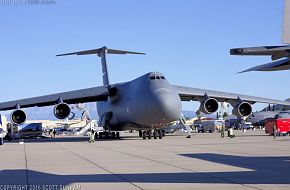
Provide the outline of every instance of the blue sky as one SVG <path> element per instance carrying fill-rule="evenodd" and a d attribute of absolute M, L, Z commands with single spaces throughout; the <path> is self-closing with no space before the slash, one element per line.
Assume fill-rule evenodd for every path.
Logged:
<path fill-rule="evenodd" d="M 217 0 L 148 0 L 144 1 L 128 0 L 119 1 L 113 0 L 102 1 L 98 0 L 74 1 L 55 0 L 55 4 L 51 5 L 15 5 L 2 3 L 6 0 L 0 0 L 0 47 L 1 89 L 0 102 L 17 99 L 102 85 L 101 68 L 98 57 L 88 56 L 54 57 L 59 53 L 96 48 L 106 45 L 111 48 L 145 52 L 148 55 L 113 55 L 108 58 L 110 79 L 112 83 L 131 80 L 150 71 L 158 71 L 163 73 L 171 83 L 181 85 L 279 99 L 285 99 L 290 97 L 289 81 L 289 71 L 271 72 L 255 72 L 240 74 L 235 74 L 240 71 L 259 64 L 270 62 L 270 58 L 264 57 L 242 57 L 229 55 L 229 48 L 265 45 L 281 45 L 283 8 L 284 0 Z M 198 103 L 184 103 L 184 110 L 194 110 L 198 107 Z M 266 105 L 256 104 L 254 111 Z"/>

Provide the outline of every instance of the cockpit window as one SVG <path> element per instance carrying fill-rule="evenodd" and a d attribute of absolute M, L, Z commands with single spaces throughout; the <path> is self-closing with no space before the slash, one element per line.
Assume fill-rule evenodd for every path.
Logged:
<path fill-rule="evenodd" d="M 155 73 L 157 74 L 151 74 L 149 78 L 151 80 L 163 80 L 166 78 L 164 76 L 159 73 Z"/>

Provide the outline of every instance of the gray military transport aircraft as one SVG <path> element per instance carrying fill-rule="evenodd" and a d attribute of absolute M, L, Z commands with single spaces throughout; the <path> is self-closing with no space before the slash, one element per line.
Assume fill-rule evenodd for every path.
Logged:
<path fill-rule="evenodd" d="M 275 104 L 290 105 L 290 102 L 237 94 L 194 88 L 171 85 L 161 73 L 157 72 L 150 72 L 131 81 L 122 83 L 110 84 L 108 75 L 106 58 L 107 54 L 145 54 L 142 53 L 110 49 L 103 47 L 101 48 L 58 55 L 56 56 L 97 54 L 101 59 L 103 78 L 103 86 L 42 96 L 0 103 L 0 110 L 14 110 L 11 114 L 11 121 L 18 126 L 26 122 L 26 115 L 22 108 L 38 106 L 39 107 L 44 106 L 55 105 L 54 110 L 54 115 L 59 119 L 64 119 L 68 117 L 71 111 L 69 104 L 74 104 L 88 102 L 97 102 L 97 109 L 99 117 L 99 124 L 106 130 L 106 134 L 110 134 L 114 137 L 120 136 L 118 131 L 127 130 L 139 130 L 139 135 L 146 139 L 147 137 L 162 138 L 161 129 L 165 126 L 173 121 L 179 120 L 181 116 L 182 106 L 181 101 L 199 101 L 201 104 L 199 110 L 207 114 L 216 112 L 218 108 L 218 102 L 229 102 L 233 107 L 233 113 L 240 117 L 249 116 L 252 112 L 251 104 L 258 102 Z"/>

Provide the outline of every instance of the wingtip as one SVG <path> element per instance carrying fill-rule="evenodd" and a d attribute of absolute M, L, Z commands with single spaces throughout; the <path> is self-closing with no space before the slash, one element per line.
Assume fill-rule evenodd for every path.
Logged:
<path fill-rule="evenodd" d="M 237 74 L 241 74 L 246 72 L 248 71 L 241 71 L 239 72 L 235 73 Z"/>
<path fill-rule="evenodd" d="M 67 53 L 65 54 L 59 54 L 55 56 L 57 57 L 70 55 L 79 55 L 75 53 Z"/>

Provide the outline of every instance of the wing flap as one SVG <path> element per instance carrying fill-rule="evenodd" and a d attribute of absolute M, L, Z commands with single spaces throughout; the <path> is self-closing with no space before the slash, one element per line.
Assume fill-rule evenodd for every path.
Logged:
<path fill-rule="evenodd" d="M 0 103 L 0 110 L 4 111 L 7 110 L 15 109 L 17 104 L 19 104 L 21 108 L 33 107 L 37 106 L 38 107 L 54 105 L 59 99 L 60 98 L 66 103 L 70 104 L 79 103 L 89 102 L 100 101 L 106 101 L 109 94 L 108 90 L 106 87 L 100 86 L 101 87 L 97 87 L 84 89 L 72 91 L 48 95 L 36 97 L 24 99 L 11 101 Z"/>

